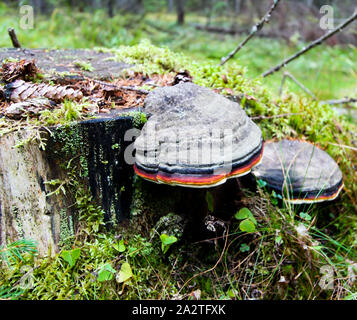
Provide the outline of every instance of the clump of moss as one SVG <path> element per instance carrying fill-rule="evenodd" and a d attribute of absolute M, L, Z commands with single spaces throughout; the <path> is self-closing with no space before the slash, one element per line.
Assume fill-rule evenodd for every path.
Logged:
<path fill-rule="evenodd" d="M 93 71 L 94 69 L 91 63 L 89 62 L 78 60 L 80 61 L 74 61 L 74 65 L 84 71 Z"/>
<path fill-rule="evenodd" d="M 73 221 L 71 216 L 67 216 L 66 209 L 64 208 L 60 210 L 60 239 L 59 246 L 65 249 L 70 249 L 73 243 L 74 235 L 74 230 Z"/>

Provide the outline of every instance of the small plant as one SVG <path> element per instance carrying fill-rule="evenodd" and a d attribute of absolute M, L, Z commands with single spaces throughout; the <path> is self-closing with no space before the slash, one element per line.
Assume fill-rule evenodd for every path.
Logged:
<path fill-rule="evenodd" d="M 105 263 L 100 269 L 98 272 L 98 276 L 97 280 L 100 282 L 108 281 L 112 280 L 115 274 L 116 274 L 116 270 L 114 269 L 110 263 Z"/>
<path fill-rule="evenodd" d="M 11 243 L 7 245 L 4 245 L 0 246 L 0 262 L 3 261 L 9 266 L 13 263 L 17 263 L 19 261 L 23 261 L 24 259 L 24 254 L 28 254 L 33 255 L 37 252 L 36 246 L 37 246 L 35 242 L 32 240 L 27 240 L 23 239 Z"/>
<path fill-rule="evenodd" d="M 90 71 L 90 72 L 94 71 L 94 69 L 90 62 L 80 61 L 76 61 L 75 60 L 74 65 L 84 71 Z"/>
<path fill-rule="evenodd" d="M 206 201 L 208 208 L 209 212 L 212 213 L 213 213 L 214 209 L 214 199 L 211 193 L 212 192 L 207 191 L 206 196 Z"/>
<path fill-rule="evenodd" d="M 37 252 L 35 241 L 22 239 L 11 243 L 7 245 L 0 246 L 0 270 L 3 261 L 9 268 L 15 266 L 14 270 L 16 270 L 16 264 L 25 260 L 25 254 L 32 256 Z M 21 287 L 17 285 L 15 286 L 5 282 L 5 284 L 0 280 L 0 299 L 16 299 L 25 291 Z M 22 277 L 19 281 L 21 282 Z"/>
<path fill-rule="evenodd" d="M 124 243 L 124 239 L 121 239 L 118 243 L 114 243 L 113 246 L 118 252 L 122 253 L 126 251 L 126 247 Z"/>
<path fill-rule="evenodd" d="M 53 180 L 45 181 L 44 184 L 46 185 L 53 186 L 57 186 L 55 190 L 51 192 L 46 194 L 47 197 L 51 197 L 49 196 L 56 194 L 54 195 L 59 195 L 61 191 L 64 194 L 62 195 L 66 195 L 66 193 L 65 186 L 67 182 L 66 181 L 62 181 L 59 179 L 51 179 Z"/>
<path fill-rule="evenodd" d="M 178 241 L 178 239 L 174 236 L 170 236 L 164 233 L 160 235 L 161 245 L 162 252 L 165 254 L 171 246 L 174 243 Z"/>
<path fill-rule="evenodd" d="M 307 213 L 303 212 L 300 212 L 299 216 L 304 220 L 309 221 L 311 221 L 312 217 Z"/>
<path fill-rule="evenodd" d="M 116 281 L 119 283 L 124 283 L 133 277 L 133 275 L 131 267 L 129 263 L 128 262 L 124 262 L 122 265 L 120 270 L 116 278 Z"/>
<path fill-rule="evenodd" d="M 235 214 L 235 218 L 238 220 L 242 220 L 241 221 L 239 226 L 241 231 L 250 233 L 255 232 L 256 228 L 257 222 L 250 210 L 247 208 L 242 208 Z"/>
<path fill-rule="evenodd" d="M 75 265 L 77 260 L 79 259 L 81 252 L 81 251 L 78 247 L 77 249 L 69 250 L 71 251 L 63 250 L 61 253 L 61 257 L 68 263 L 71 268 Z"/>
<path fill-rule="evenodd" d="M 243 253 L 245 252 L 249 252 L 250 250 L 250 246 L 245 243 L 242 243 L 240 247 L 240 251 Z"/>
<path fill-rule="evenodd" d="M 80 117 L 80 113 L 82 109 L 82 107 L 81 105 L 66 99 L 65 100 L 63 105 L 64 117 L 66 121 L 72 121 L 76 120 Z"/>

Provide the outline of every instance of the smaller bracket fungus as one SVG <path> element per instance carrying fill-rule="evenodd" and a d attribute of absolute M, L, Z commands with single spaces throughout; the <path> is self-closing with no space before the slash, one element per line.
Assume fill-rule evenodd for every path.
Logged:
<path fill-rule="evenodd" d="M 228 178 L 237 177 L 249 173 L 252 167 L 258 163 L 262 156 L 263 141 L 261 131 L 238 104 L 206 88 L 190 83 L 181 83 L 175 86 L 159 88 L 150 93 L 145 100 L 145 112 L 152 115 L 144 126 L 134 145 L 136 151 L 134 168 L 136 173 L 145 179 L 159 183 L 191 187 L 211 187 L 224 183 Z"/>
<path fill-rule="evenodd" d="M 263 157 L 261 163 L 252 170 L 252 174 L 257 178 L 266 182 L 267 186 L 281 194 L 285 194 L 287 201 L 297 204 L 320 202 L 328 200 L 334 200 L 339 194 L 343 187 L 342 174 L 336 162 L 324 151 L 310 143 L 294 140 L 284 140 L 277 142 L 265 142 Z"/>

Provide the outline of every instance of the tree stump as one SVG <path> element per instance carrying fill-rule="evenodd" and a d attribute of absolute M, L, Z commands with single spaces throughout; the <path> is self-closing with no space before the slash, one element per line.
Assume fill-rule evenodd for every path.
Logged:
<path fill-rule="evenodd" d="M 0 244 L 23 238 L 37 240 L 39 252 L 45 254 L 49 249 L 52 253 L 58 251 L 58 246 L 63 238 L 74 232 L 76 220 L 73 193 L 66 192 L 70 186 L 77 182 L 90 193 L 94 200 L 104 209 L 104 220 L 107 224 L 119 222 L 129 217 L 132 188 L 133 169 L 131 165 L 125 163 L 123 154 L 130 141 L 124 141 L 125 132 L 133 126 L 131 116 L 117 116 L 90 120 L 54 128 L 49 128 L 51 135 L 47 130 L 27 129 L 7 134 L 0 138 Z M 45 150 L 40 149 L 38 141 L 32 138 L 40 135 L 42 140 L 47 139 Z"/>

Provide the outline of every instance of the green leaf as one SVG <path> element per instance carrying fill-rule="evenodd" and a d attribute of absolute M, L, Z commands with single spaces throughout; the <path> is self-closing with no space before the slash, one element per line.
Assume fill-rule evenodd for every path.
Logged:
<path fill-rule="evenodd" d="M 255 229 L 255 224 L 248 218 L 242 221 L 241 222 L 239 226 L 241 231 L 251 233 L 251 232 L 255 232 L 256 228 Z"/>
<path fill-rule="evenodd" d="M 212 194 L 208 191 L 206 193 L 206 201 L 208 206 L 208 210 L 212 213 L 214 210 L 214 205 L 213 207 L 214 201 Z"/>
<path fill-rule="evenodd" d="M 272 195 L 275 199 L 276 198 L 282 199 L 282 197 L 279 193 L 278 195 L 273 189 L 272 194 Z"/>
<path fill-rule="evenodd" d="M 264 188 L 267 184 L 268 183 L 263 180 L 259 179 L 258 178 L 257 183 L 260 188 Z"/>
<path fill-rule="evenodd" d="M 256 225 L 257 223 L 257 222 L 252 213 L 248 208 L 242 208 L 235 214 L 235 218 L 238 220 L 242 220 L 247 219 L 251 220 L 252 223 Z"/>
<path fill-rule="evenodd" d="M 126 262 L 122 264 L 121 269 L 119 273 L 117 278 L 117 282 L 120 283 L 124 282 L 130 279 L 133 275 L 131 268 L 129 263 Z"/>
<path fill-rule="evenodd" d="M 228 297 L 232 299 L 237 297 L 239 293 L 238 292 L 236 289 L 229 289 L 227 292 Z"/>
<path fill-rule="evenodd" d="M 250 250 L 250 246 L 244 243 L 242 245 L 241 243 L 240 250 L 242 252 L 248 252 Z"/>
<path fill-rule="evenodd" d="M 275 239 L 275 243 L 278 245 L 280 245 L 282 242 L 282 236 L 281 235 L 277 235 Z"/>
<path fill-rule="evenodd" d="M 113 246 L 115 249 L 121 253 L 125 251 L 126 249 L 126 247 L 124 243 L 124 239 L 122 239 L 118 242 L 120 243 L 115 243 Z"/>
<path fill-rule="evenodd" d="M 178 241 L 178 239 L 174 236 L 168 236 L 168 235 L 164 233 L 160 235 L 161 244 L 161 248 L 164 254 L 166 253 L 172 244 Z"/>
<path fill-rule="evenodd" d="M 73 267 L 78 259 L 80 255 L 81 249 L 76 249 L 68 251 L 66 250 L 62 251 L 61 255 L 64 260 L 71 266 L 69 267 Z"/>
<path fill-rule="evenodd" d="M 98 277 L 97 280 L 101 282 L 107 281 L 112 279 L 114 274 L 116 273 L 116 270 L 112 268 L 111 264 L 109 263 L 105 263 L 101 268 L 98 273 Z"/>
<path fill-rule="evenodd" d="M 242 208 L 235 214 L 235 218 L 238 220 L 242 220 L 248 218 L 252 215 L 250 210 L 247 208 Z"/>
<path fill-rule="evenodd" d="M 312 217 L 307 213 L 302 212 L 299 214 L 301 218 L 307 221 L 311 221 Z"/>

